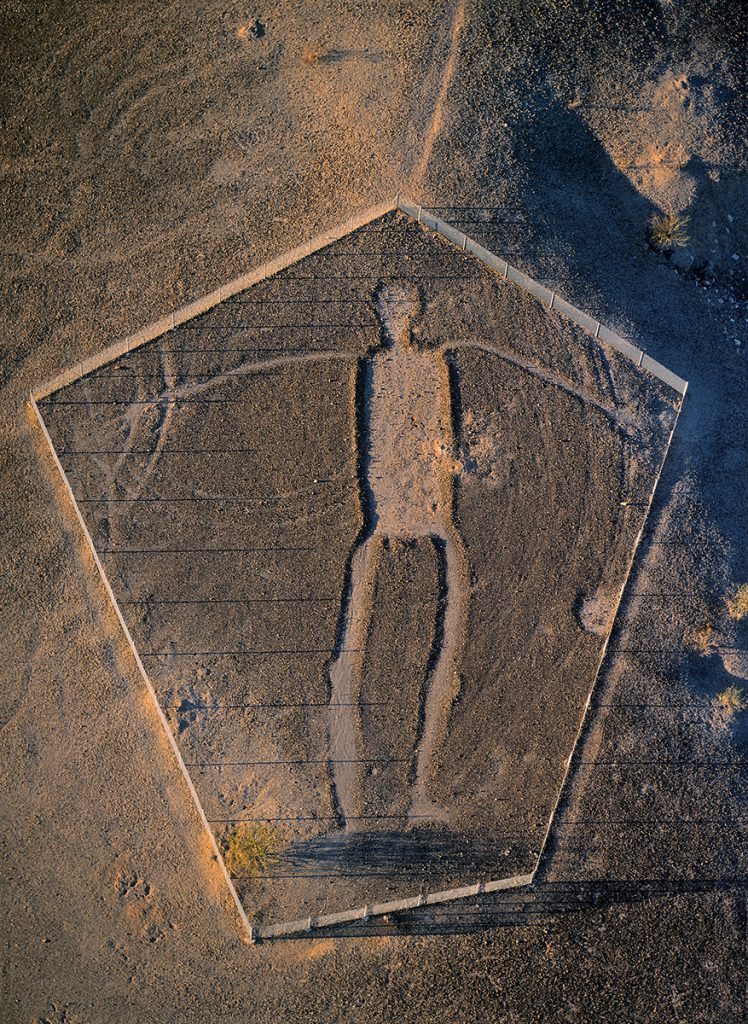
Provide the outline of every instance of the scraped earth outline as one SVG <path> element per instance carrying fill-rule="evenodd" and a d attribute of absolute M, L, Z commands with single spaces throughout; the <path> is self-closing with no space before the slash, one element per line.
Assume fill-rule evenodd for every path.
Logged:
<path fill-rule="evenodd" d="M 350 694 L 354 690 L 357 672 L 356 659 L 349 656 L 355 653 L 361 631 L 366 632 L 367 614 L 370 598 L 371 580 L 367 585 L 366 578 L 372 571 L 371 562 L 376 560 L 376 541 L 383 536 L 424 536 L 432 539 L 445 576 L 449 576 L 451 563 L 453 577 L 450 596 L 443 614 L 441 647 L 436 664 L 432 669 L 424 695 L 424 726 L 419 737 L 413 776 L 414 788 L 410 811 L 410 817 L 438 816 L 438 808 L 433 807 L 427 797 L 425 780 L 433 750 L 438 746 L 440 730 L 449 702 L 450 676 L 454 674 L 461 647 L 461 622 L 466 614 L 464 598 L 465 587 L 469 586 L 462 542 L 457 533 L 452 513 L 451 497 L 442 498 L 440 511 L 430 520 L 424 516 L 421 522 L 413 522 L 414 505 L 407 509 L 404 523 L 402 511 L 387 505 L 388 499 L 375 487 L 373 479 L 367 478 L 366 483 L 375 499 L 378 515 L 383 515 L 386 530 L 364 514 L 365 526 L 351 553 L 349 577 L 346 590 L 341 597 L 340 637 L 342 641 L 328 667 L 330 682 L 330 756 L 339 816 L 339 825 L 349 827 L 355 819 L 357 806 L 355 774 L 359 769 L 349 766 L 336 771 L 336 763 L 349 760 L 355 765 L 357 758 L 339 757 L 335 755 L 355 753 L 358 743 L 355 734 L 355 723 L 345 717 L 350 714 L 344 706 L 346 702 L 336 699 Z M 252 929 L 234 885 L 229 876 L 219 848 L 173 734 L 141 659 L 108 580 L 74 493 L 58 457 L 38 406 L 37 402 L 96 368 L 104 365 L 114 358 L 109 354 L 103 353 L 88 363 L 96 364 L 88 369 L 82 364 L 70 371 L 62 384 L 55 380 L 37 390 L 31 397 L 33 406 L 80 522 L 107 590 L 148 687 L 208 834 L 225 878 L 250 940 L 259 937 L 302 930 L 300 922 L 292 922 L 285 929 L 282 924 Z M 584 718 L 583 714 L 579 729 L 548 825 L 544 841 L 531 874 L 471 885 L 462 890 L 456 890 L 424 896 L 421 891 L 418 896 L 381 905 L 367 906 L 348 915 L 327 915 L 339 919 L 350 919 L 421 904 L 470 895 L 483 891 L 530 883 L 533 878 L 550 830 L 557 805 L 566 783 L 566 778 Z M 398 302 L 406 307 L 409 301 L 400 296 L 400 300 L 381 295 L 381 320 L 383 336 L 389 335 L 391 344 L 370 355 L 368 366 L 374 395 L 377 373 L 380 378 L 387 375 L 386 364 L 388 359 L 401 359 L 412 359 L 416 350 L 409 349 L 408 324 L 404 326 L 402 312 L 397 309 Z M 245 373 L 257 369 L 329 359 L 351 358 L 342 352 L 320 352 L 245 363 L 227 374 Z M 438 436 L 423 439 L 442 446 L 442 450 L 447 453 L 447 462 L 435 461 L 443 476 L 435 487 L 444 487 L 447 479 L 451 480 L 453 470 L 449 462 L 454 453 L 448 427 Z M 512 357 L 506 352 L 487 345 L 476 345 L 481 348 L 513 363 L 526 372 L 572 391 L 565 384 L 553 380 L 552 375 L 542 368 Z M 466 344 L 456 341 L 425 355 L 424 361 L 430 363 L 433 374 L 447 376 L 446 354 Z M 141 333 L 144 337 L 131 347 L 129 339 L 120 351 L 129 352 L 139 345 L 155 339 L 176 324 L 173 314 L 170 323 L 157 325 L 156 332 L 148 336 L 148 329 Z M 235 288 L 228 286 L 218 290 L 217 302 L 248 287 L 247 278 L 264 279 L 261 270 L 240 280 Z M 312 242 L 289 255 L 286 262 L 276 261 L 284 266 L 290 266 L 312 252 Z M 202 385 L 197 384 L 164 393 L 170 397 L 198 394 Z M 353 229 L 346 225 L 319 241 L 319 246 L 324 247 L 332 238 L 341 239 Z M 650 497 L 651 502 L 668 447 L 677 423 L 678 407 L 675 418 L 655 480 Z M 153 453 L 153 461 L 157 459 L 166 431 L 162 430 Z M 324 927 L 326 922 L 321 918 L 306 921 L 307 928 Z M 198 306 L 199 302 L 187 308 L 181 322 L 191 319 L 202 311 L 186 312 Z M 369 426 L 372 439 L 376 433 L 376 414 L 372 414 Z M 631 553 L 631 563 L 646 520 L 646 514 Z M 362 220 L 363 225 L 383 214 L 381 207 L 374 215 Z M 599 663 L 604 660 L 609 630 Z M 577 397 L 590 402 L 590 396 L 579 393 Z M 621 589 L 622 594 L 630 569 L 630 564 Z M 168 367 L 164 367 L 164 380 L 168 379 Z M 591 696 L 597 676 L 596 672 L 590 691 Z M 170 406 L 166 405 L 164 415 L 168 417 Z M 387 213 L 394 208 L 390 205 L 383 210 Z M 380 457 L 388 449 L 380 448 Z M 420 350 L 418 357 L 423 359 L 424 353 Z M 267 278 L 275 272 L 271 267 Z M 612 631 L 615 616 L 609 625 Z M 437 419 L 440 410 L 436 402 Z M 611 410 L 601 408 L 606 414 Z M 446 411 L 442 408 L 442 420 Z M 214 300 L 207 308 L 216 304 Z M 214 378 L 209 385 L 216 384 Z M 418 300 L 411 297 L 411 303 Z M 371 446 L 376 451 L 376 443 Z"/>

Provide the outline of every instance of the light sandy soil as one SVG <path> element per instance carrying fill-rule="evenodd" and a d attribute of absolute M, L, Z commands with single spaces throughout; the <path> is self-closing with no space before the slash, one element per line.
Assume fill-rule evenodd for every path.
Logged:
<path fill-rule="evenodd" d="M 2 1017 L 16 1024 L 270 1021 L 623 1022 L 738 1024 L 744 1020 L 745 876 L 745 714 L 715 730 L 712 699 L 728 684 L 745 685 L 746 624 L 727 620 L 723 596 L 748 578 L 745 331 L 746 177 L 744 30 L 733 4 L 470 3 L 435 14 L 434 5 L 289 4 L 283 1 L 252 10 L 240 4 L 3 4 L 3 343 L 1 393 L 3 663 L 0 708 L 2 731 Z M 631 587 L 546 865 L 534 891 L 372 924 L 352 936 L 246 948 L 219 873 L 25 402 L 30 388 L 130 331 L 399 189 L 445 216 L 690 379 L 690 391 Z M 416 663 L 428 645 L 438 590 L 433 552 L 421 542 L 383 555 L 382 595 L 429 593 L 424 612 L 406 620 Z M 688 246 L 668 256 L 648 249 L 645 224 L 666 206 L 690 218 Z M 378 641 L 365 676 L 381 678 L 397 629 L 374 615 Z M 273 555 L 279 579 L 316 584 L 316 568 L 290 564 Z M 362 527 L 352 493 L 339 566 Z M 710 622 L 717 646 L 701 656 L 687 639 Z M 194 578 L 173 566 L 186 594 L 215 579 L 203 564 Z M 431 330 L 440 345 L 454 345 L 448 308 Z M 266 568 L 237 553 L 225 556 L 238 576 Z M 262 459 L 271 466 L 286 438 L 260 437 Z M 302 54 L 308 42 L 328 48 L 325 59 L 307 65 Z M 354 361 L 325 366 L 349 387 Z M 526 361 L 528 336 L 506 337 Z M 145 523 L 157 538 L 168 526 L 153 517 Z M 204 678 L 196 684 L 202 701 L 214 685 Z M 308 476 L 332 468 L 302 462 Z M 206 452 L 203 472 L 221 472 Z M 373 800 L 381 774 L 365 782 Z M 323 415 L 309 436 L 325 436 Z M 475 423 L 491 412 L 474 403 Z M 299 381 L 290 391 L 304 408 Z M 363 721 L 371 735 L 376 708 Z"/>

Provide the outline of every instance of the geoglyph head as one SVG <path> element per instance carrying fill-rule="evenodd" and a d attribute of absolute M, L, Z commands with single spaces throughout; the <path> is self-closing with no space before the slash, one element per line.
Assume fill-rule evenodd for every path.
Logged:
<path fill-rule="evenodd" d="M 421 298 L 418 288 L 412 281 L 395 279 L 379 283 L 375 292 L 375 306 L 382 328 L 383 342 L 389 346 L 410 344 L 412 327 L 421 312 Z"/>

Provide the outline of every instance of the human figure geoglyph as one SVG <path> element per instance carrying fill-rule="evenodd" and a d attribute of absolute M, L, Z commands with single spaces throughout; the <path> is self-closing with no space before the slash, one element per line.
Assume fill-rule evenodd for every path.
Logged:
<path fill-rule="evenodd" d="M 348 829 L 362 813 L 362 745 L 357 712 L 366 638 L 371 618 L 377 556 L 381 539 L 432 538 L 447 586 L 436 659 L 425 680 L 420 727 L 418 731 L 409 818 L 439 818 L 439 812 L 429 796 L 429 782 L 435 756 L 445 736 L 449 714 L 458 686 L 458 662 L 466 625 L 469 579 L 467 560 L 453 521 L 453 480 L 454 466 L 449 371 L 442 350 L 420 348 L 413 342 L 412 328 L 421 308 L 418 290 L 409 281 L 394 281 L 378 287 L 375 302 L 383 344 L 365 361 L 363 386 L 366 398 L 360 442 L 364 447 L 364 487 L 367 497 L 364 527 L 353 552 L 343 605 L 339 650 L 329 669 L 331 692 L 329 715 L 331 771 L 339 819 Z"/>

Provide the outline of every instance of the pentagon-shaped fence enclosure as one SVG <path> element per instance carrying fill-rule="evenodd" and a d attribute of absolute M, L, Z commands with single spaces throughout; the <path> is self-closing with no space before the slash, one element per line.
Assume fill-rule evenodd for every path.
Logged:
<path fill-rule="evenodd" d="M 531 883 L 542 853 L 686 387 L 685 382 L 609 330 L 433 215 L 398 198 L 199 300 L 37 389 L 31 397 L 42 430 L 250 938 L 279 937 L 412 907 Z"/>

